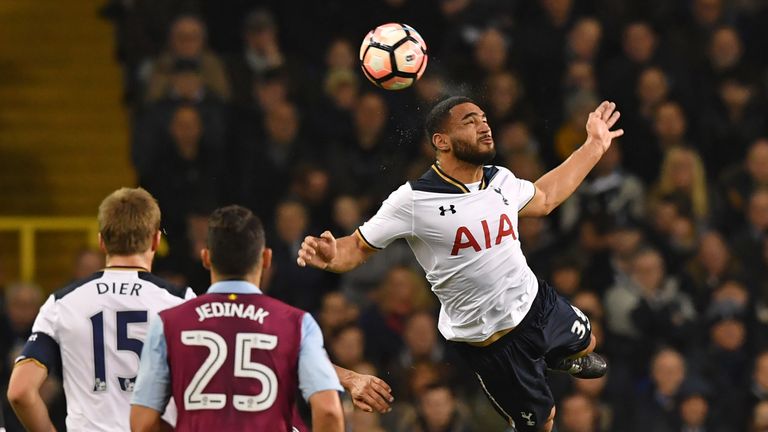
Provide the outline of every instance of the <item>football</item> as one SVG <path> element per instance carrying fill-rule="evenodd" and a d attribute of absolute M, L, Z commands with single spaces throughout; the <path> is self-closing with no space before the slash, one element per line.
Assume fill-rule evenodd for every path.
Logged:
<path fill-rule="evenodd" d="M 360 54 L 361 66 L 364 74 L 371 82 L 380 87 L 389 90 L 399 90 L 407 88 L 420 78 L 426 69 L 428 58 L 426 45 L 423 39 L 415 29 L 405 24 L 397 23 L 387 23 L 379 26 L 369 32 L 365 37 L 360 48 Z"/>

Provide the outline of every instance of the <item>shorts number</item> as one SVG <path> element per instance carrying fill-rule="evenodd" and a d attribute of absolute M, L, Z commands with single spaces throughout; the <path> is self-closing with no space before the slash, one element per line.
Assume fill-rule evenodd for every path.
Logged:
<path fill-rule="evenodd" d="M 260 363 L 251 361 L 251 353 L 252 349 L 273 350 L 277 345 L 278 340 L 277 336 L 258 333 L 237 333 L 236 338 L 236 349 L 234 361 L 234 377 L 258 379 L 262 385 L 262 392 L 257 395 L 233 395 L 233 404 L 235 409 L 239 411 L 255 412 L 267 410 L 273 405 L 277 397 L 278 387 L 278 381 L 275 372 L 267 366 Z M 202 330 L 194 330 L 181 332 L 181 340 L 183 344 L 190 346 L 204 346 L 209 349 L 209 354 L 186 388 L 184 394 L 184 406 L 186 410 L 221 409 L 226 405 L 226 395 L 219 393 L 202 393 L 226 360 L 228 351 L 227 344 L 223 337 L 214 332 Z"/>
<path fill-rule="evenodd" d="M 584 313 L 574 306 L 571 306 L 579 319 L 575 320 L 571 328 L 571 332 L 579 336 L 579 339 L 582 339 L 586 334 L 587 330 L 591 330 L 591 326 L 589 320 Z"/>

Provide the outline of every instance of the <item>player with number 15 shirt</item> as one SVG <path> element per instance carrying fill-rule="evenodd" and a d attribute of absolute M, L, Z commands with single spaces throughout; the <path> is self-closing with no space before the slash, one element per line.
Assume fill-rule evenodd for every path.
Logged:
<path fill-rule="evenodd" d="M 160 209 L 152 196 L 143 189 L 122 188 L 107 196 L 100 205 L 98 215 L 100 247 L 107 255 L 105 269 L 53 293 L 42 306 L 32 328 L 32 333 L 15 365 L 9 386 L 9 400 L 27 430 L 48 430 L 52 428 L 43 401 L 39 397 L 39 388 L 46 376 L 61 369 L 67 405 L 66 425 L 69 431 L 124 431 L 128 429 L 129 402 L 138 371 L 140 354 L 150 321 L 161 310 L 177 305 L 195 295 L 190 289 L 182 290 L 149 273 L 154 255 L 160 242 Z M 169 411 L 166 421 L 175 422 L 175 412 Z"/>

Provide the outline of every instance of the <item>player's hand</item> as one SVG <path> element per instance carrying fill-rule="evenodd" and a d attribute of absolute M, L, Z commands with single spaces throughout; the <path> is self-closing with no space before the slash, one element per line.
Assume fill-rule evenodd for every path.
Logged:
<path fill-rule="evenodd" d="M 620 112 L 616 110 L 616 103 L 605 101 L 598 106 L 596 110 L 590 113 L 588 119 L 586 126 L 586 130 L 589 137 L 600 145 L 603 151 L 606 151 L 610 145 L 612 140 L 623 135 L 624 131 L 620 129 L 613 131 L 610 130 L 617 122 L 620 116 Z"/>
<path fill-rule="evenodd" d="M 306 267 L 307 265 L 325 270 L 335 258 L 337 250 L 336 239 L 329 231 L 324 231 L 320 237 L 307 236 L 301 244 L 301 248 L 298 253 L 297 264 L 302 267 Z"/>
<path fill-rule="evenodd" d="M 390 404 L 394 399 L 391 394 L 391 388 L 386 382 L 374 376 L 354 373 L 345 381 L 345 387 L 350 394 L 353 402 L 356 407 L 366 412 L 373 412 L 374 410 L 380 413 L 385 413 L 391 411 Z"/>

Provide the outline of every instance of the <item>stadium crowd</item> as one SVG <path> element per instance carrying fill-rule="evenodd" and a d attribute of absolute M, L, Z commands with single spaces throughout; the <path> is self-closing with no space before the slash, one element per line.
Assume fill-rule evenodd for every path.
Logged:
<path fill-rule="evenodd" d="M 332 360 L 343 367 L 381 377 L 391 385 L 396 399 L 391 413 L 380 415 L 355 411 L 345 402 L 349 431 L 455 432 L 501 430 L 505 427 L 455 353 L 446 347 L 436 328 L 437 303 L 407 245 L 396 242 L 355 271 L 339 276 L 295 265 L 302 238 L 330 225 L 337 237 L 353 232 L 400 183 L 420 176 L 433 161 L 433 151 L 423 132 L 423 116 L 434 102 L 448 95 L 469 94 L 486 110 L 498 152 L 495 163 L 507 167 L 520 178 L 533 180 L 568 156 L 586 138 L 585 117 L 603 98 L 617 102 L 625 135 L 613 145 L 577 192 L 550 218 L 520 220 L 520 237 L 529 265 L 590 317 L 600 353 L 609 359 L 610 374 L 598 380 L 578 380 L 551 373 L 559 432 L 626 431 L 742 432 L 768 430 L 768 98 L 768 2 L 761 0 L 384 0 L 268 1 L 110 0 L 101 11 L 114 24 L 117 57 L 123 69 L 125 102 L 132 120 L 131 158 L 140 184 L 160 200 L 167 251 L 154 268 L 159 275 L 203 293 L 209 284 L 197 252 L 205 242 L 206 215 L 218 205 L 240 203 L 254 210 L 269 228 L 268 244 L 274 251 L 273 267 L 262 284 L 268 294 L 316 314 Z M 413 25 L 427 42 L 430 58 L 425 76 L 410 90 L 379 92 L 360 72 L 357 49 L 363 36 L 376 25 L 393 21 Z M 6 383 L 13 355 L 26 338 L 44 294 L 37 286 L 20 284 L 5 288 L 2 381 Z M 99 254 L 87 251 L 77 257 L 73 278 L 101 267 Z M 62 400 L 53 383 L 49 399 Z"/>

